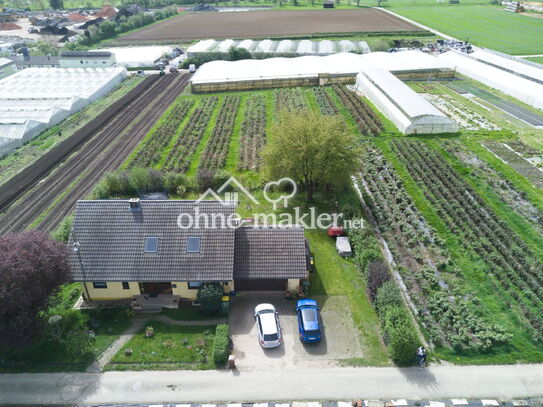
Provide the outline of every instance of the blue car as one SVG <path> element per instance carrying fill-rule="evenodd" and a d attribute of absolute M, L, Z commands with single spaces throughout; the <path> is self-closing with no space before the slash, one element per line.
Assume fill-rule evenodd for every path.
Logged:
<path fill-rule="evenodd" d="M 297 312 L 300 341 L 307 343 L 315 343 L 321 341 L 321 332 L 319 324 L 319 319 L 318 306 L 316 301 L 311 299 L 303 299 L 298 301 L 296 310 Z"/>

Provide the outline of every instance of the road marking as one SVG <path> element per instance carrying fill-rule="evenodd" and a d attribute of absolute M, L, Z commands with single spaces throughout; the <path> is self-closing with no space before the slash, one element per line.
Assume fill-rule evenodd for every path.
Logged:
<path fill-rule="evenodd" d="M 528 406 L 528 402 L 525 400 L 513 400 L 512 402 L 513 406 Z"/>
<path fill-rule="evenodd" d="M 407 400 L 405 399 L 400 399 L 396 400 L 391 400 L 392 404 L 395 406 L 407 406 L 408 404 Z"/>
<path fill-rule="evenodd" d="M 487 399 L 481 399 L 483 406 L 499 406 L 499 402 L 497 400 Z"/>
<path fill-rule="evenodd" d="M 309 407 L 321 407 L 321 403 L 319 402 L 308 402 L 307 405 Z"/>
<path fill-rule="evenodd" d="M 191 407 L 191 404 L 176 404 L 175 407 Z M 241 403 L 239 406 L 241 407 Z"/>
<path fill-rule="evenodd" d="M 444 402 L 434 401 L 429 401 L 429 406 L 432 407 L 446 407 L 446 404 Z"/>
<path fill-rule="evenodd" d="M 452 404 L 455 405 L 468 405 L 468 401 L 465 399 L 451 399 Z"/>
<path fill-rule="evenodd" d="M 337 401 L 337 407 L 352 407 L 352 402 L 339 401 L 338 403 Z"/>

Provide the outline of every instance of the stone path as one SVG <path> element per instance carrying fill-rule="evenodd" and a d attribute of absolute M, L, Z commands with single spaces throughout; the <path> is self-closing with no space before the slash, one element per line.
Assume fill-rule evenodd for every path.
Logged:
<path fill-rule="evenodd" d="M 97 373 L 102 372 L 104 368 L 117 353 L 121 350 L 123 346 L 139 332 L 140 332 L 147 323 L 151 321 L 157 321 L 172 325 L 185 326 L 201 326 L 222 324 L 227 322 L 227 318 L 221 318 L 210 320 L 189 321 L 175 320 L 163 314 L 137 314 L 129 328 L 120 335 L 118 339 L 113 342 L 86 370 L 87 373 Z"/>

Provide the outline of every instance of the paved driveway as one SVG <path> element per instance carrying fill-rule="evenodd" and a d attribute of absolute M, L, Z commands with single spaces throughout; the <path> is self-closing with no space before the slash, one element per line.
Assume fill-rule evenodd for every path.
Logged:
<path fill-rule="evenodd" d="M 321 297 L 314 297 L 319 303 L 324 330 L 323 340 L 317 344 L 302 344 L 299 339 L 298 334 L 297 320 L 295 312 L 295 301 L 285 300 L 282 293 L 257 292 L 259 293 L 244 293 L 237 297 L 232 298 L 229 321 L 231 335 L 233 340 L 237 366 L 241 370 L 263 370 L 269 367 L 325 367 L 336 364 L 337 360 L 342 359 L 363 357 L 357 331 L 354 325 L 347 299 L 341 296 Z M 257 330 L 253 315 L 255 305 L 265 302 L 273 304 L 279 313 L 283 336 L 283 343 L 278 349 L 262 349 L 258 342 Z"/>

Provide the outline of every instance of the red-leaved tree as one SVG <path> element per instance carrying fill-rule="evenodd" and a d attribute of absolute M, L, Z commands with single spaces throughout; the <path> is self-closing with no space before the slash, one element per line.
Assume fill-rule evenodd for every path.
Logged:
<path fill-rule="evenodd" d="M 0 349 L 22 348 L 32 343 L 40 329 L 40 319 L 39 314 L 46 306 L 50 295 L 61 285 L 70 280 L 70 270 L 67 257 L 67 248 L 64 244 L 56 242 L 43 232 L 32 230 L 19 233 L 11 233 L 0 237 Z"/>

